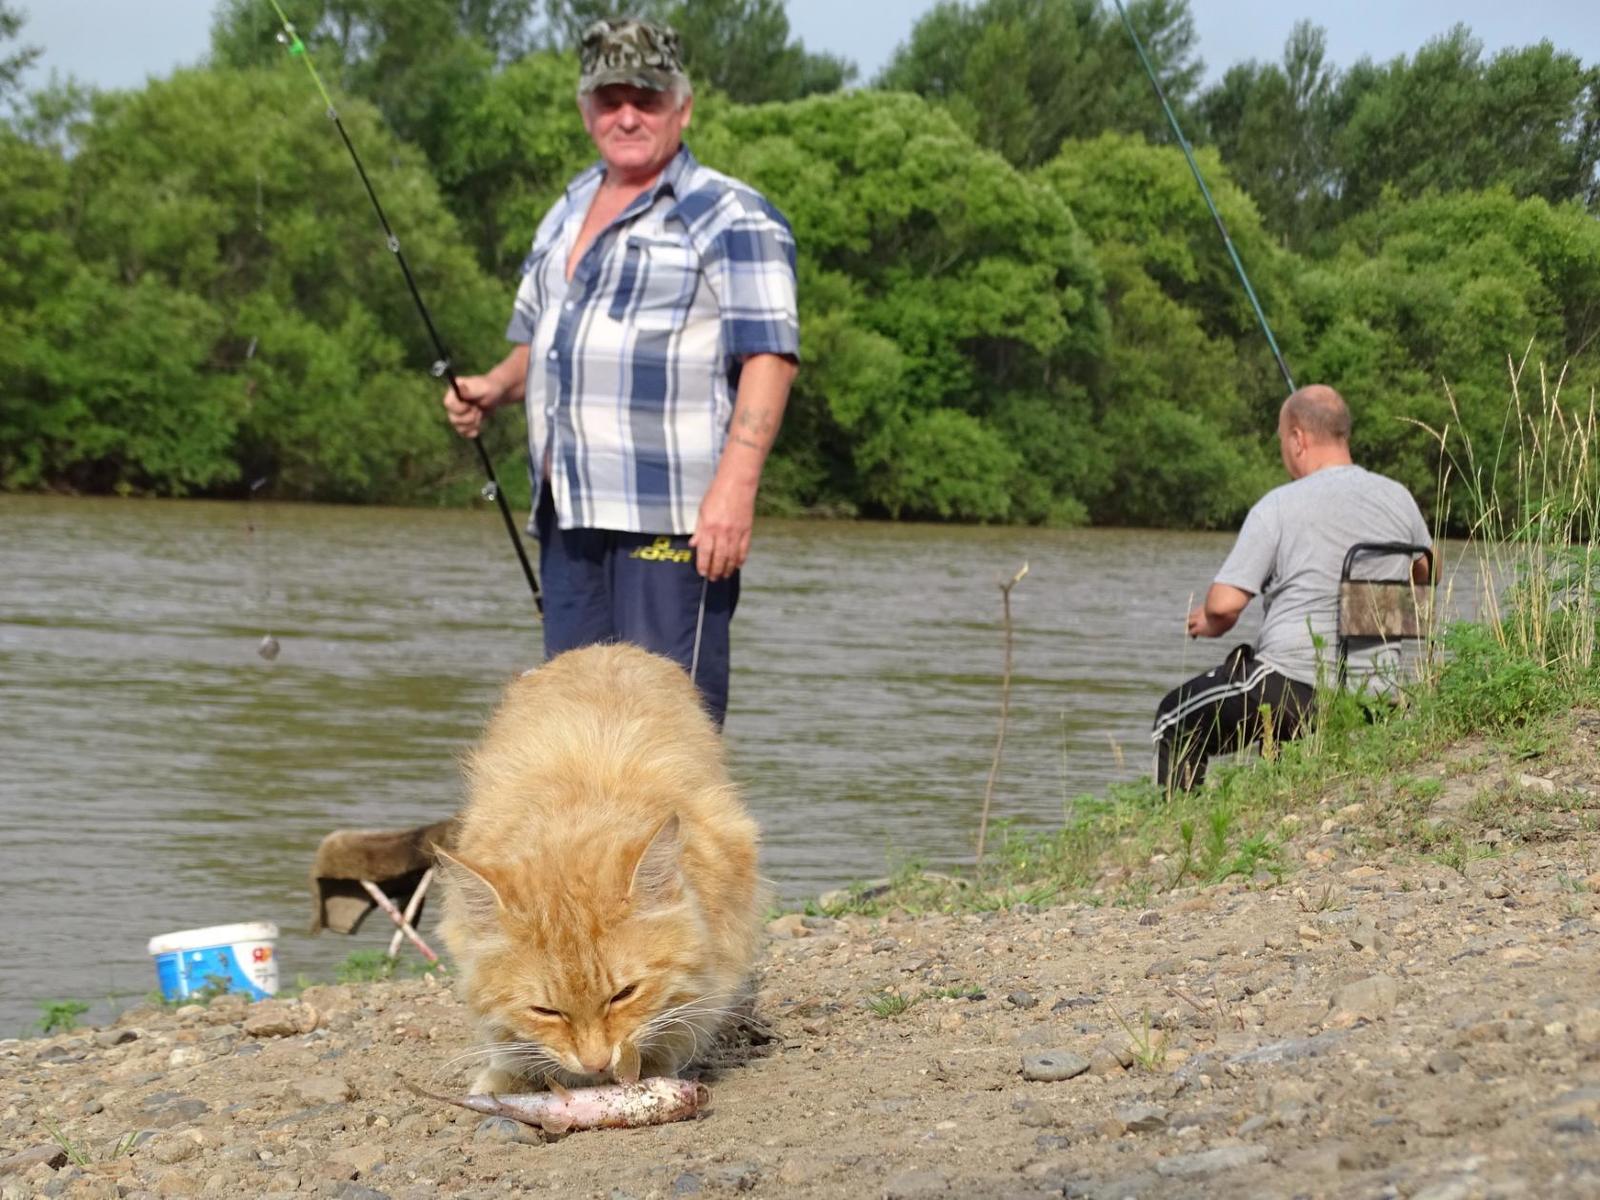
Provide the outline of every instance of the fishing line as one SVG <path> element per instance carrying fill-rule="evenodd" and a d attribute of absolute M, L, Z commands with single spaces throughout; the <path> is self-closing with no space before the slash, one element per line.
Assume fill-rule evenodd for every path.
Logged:
<path fill-rule="evenodd" d="M 280 652 L 280 644 L 270 630 L 270 623 L 267 619 L 270 599 L 271 577 L 270 562 L 266 562 L 265 533 L 255 502 L 258 491 L 269 481 L 264 475 L 250 484 L 247 499 L 247 533 L 251 548 L 251 566 L 255 581 L 254 589 L 258 615 L 268 630 L 257 645 L 257 653 L 268 662 L 274 661 Z M 255 350 L 255 339 L 251 340 L 250 354 Z"/>
<path fill-rule="evenodd" d="M 697 672 L 709 583 L 709 577 L 702 577 L 702 586 L 698 609 L 689 675 L 691 682 L 697 684 Z"/>
<path fill-rule="evenodd" d="M 1205 181 L 1188 141 L 1183 132 L 1161 84 L 1150 63 L 1141 40 L 1134 28 L 1121 0 L 1114 0 L 1119 14 L 1183 153 L 1196 180 L 1221 236 L 1223 242 L 1290 392 L 1295 390 L 1294 381 L 1221 215 Z"/>
<path fill-rule="evenodd" d="M 437 378 L 444 378 L 458 399 L 465 403 L 447 351 L 420 293 L 410 268 L 353 143 L 300 37 L 277 0 L 269 0 L 283 27 L 276 37 L 292 56 L 301 59 L 326 105 L 327 116 L 333 121 L 365 188 L 386 238 L 386 243 L 403 273 L 408 289 L 438 356 L 431 373 Z M 480 437 L 471 438 L 487 480 L 481 494 L 496 503 L 526 580 L 530 588 L 538 615 L 543 617 L 543 602 L 538 583 L 493 467 Z"/>

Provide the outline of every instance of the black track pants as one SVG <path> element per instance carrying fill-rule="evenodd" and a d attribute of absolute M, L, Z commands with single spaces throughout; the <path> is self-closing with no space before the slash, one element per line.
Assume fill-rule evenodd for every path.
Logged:
<path fill-rule="evenodd" d="M 1251 646 L 1237 646 L 1220 666 L 1189 679 L 1167 694 L 1158 706 L 1152 734 L 1157 750 L 1156 783 L 1187 791 L 1203 782 L 1207 759 L 1213 754 L 1237 751 L 1250 743 L 1259 743 L 1268 725 L 1277 741 L 1294 739 L 1309 723 L 1314 704 L 1314 689 L 1309 685 L 1288 678 L 1255 658 Z"/>

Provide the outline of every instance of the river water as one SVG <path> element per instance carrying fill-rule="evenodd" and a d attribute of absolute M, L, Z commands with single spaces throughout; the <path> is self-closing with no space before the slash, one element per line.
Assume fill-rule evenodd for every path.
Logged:
<path fill-rule="evenodd" d="M 531 602 L 495 513 L 320 506 L 0 497 L 0 895 L 0 1037 L 18 1034 L 48 998 L 93 1001 L 98 1019 L 156 986 L 145 942 L 158 932 L 248 920 L 276 921 L 283 976 L 326 977 L 352 949 L 385 946 L 391 926 L 376 913 L 355 937 L 304 935 L 311 905 L 305 878 L 316 843 L 333 828 L 405 828 L 448 816 L 461 798 L 456 756 L 473 741 L 504 682 L 539 659 Z M 1011 596 L 1015 638 L 1011 711 L 994 813 L 1040 828 L 1059 822 L 1070 797 L 1149 772 L 1150 715 L 1163 690 L 1217 658 L 1222 647 L 1183 638 L 1183 615 L 1227 550 L 1231 535 L 762 521 L 736 619 L 728 742 L 736 774 L 764 831 L 764 869 L 784 898 L 797 899 L 916 857 L 933 864 L 969 861 L 997 727 L 1003 650 L 1000 582 L 1030 564 Z M 266 632 L 282 644 L 272 663 L 256 654 Z M 1253 635 L 1255 606 L 1230 643 Z"/>

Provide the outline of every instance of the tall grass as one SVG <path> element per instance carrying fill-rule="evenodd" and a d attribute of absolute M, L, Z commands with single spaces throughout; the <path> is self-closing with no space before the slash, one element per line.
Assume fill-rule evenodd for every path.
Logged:
<path fill-rule="evenodd" d="M 1592 693 L 1596 682 L 1596 640 L 1600 609 L 1600 559 L 1593 541 L 1600 512 L 1600 452 L 1595 394 L 1576 406 L 1562 402 L 1564 374 L 1552 380 L 1541 364 L 1537 400 L 1524 396 L 1524 364 L 1508 364 L 1511 396 L 1499 441 L 1491 448 L 1479 448 L 1461 432 L 1463 424 L 1450 394 L 1454 425 L 1432 433 L 1440 444 L 1444 475 L 1457 478 L 1469 544 L 1475 551 L 1479 620 L 1446 631 L 1444 668 L 1433 683 L 1435 713 L 1458 733 L 1522 723 L 1552 711 L 1569 698 Z"/>

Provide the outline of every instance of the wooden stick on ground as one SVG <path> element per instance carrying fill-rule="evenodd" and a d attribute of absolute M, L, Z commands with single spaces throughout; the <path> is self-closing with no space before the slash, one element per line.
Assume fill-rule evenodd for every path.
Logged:
<path fill-rule="evenodd" d="M 1029 563 L 1025 561 L 1010 581 L 999 584 L 1002 595 L 1004 627 L 1004 664 L 1002 681 L 1000 718 L 994 755 L 985 790 L 975 857 L 975 869 L 981 877 L 987 829 L 993 795 L 1001 760 L 1009 708 L 1013 635 L 1009 600 L 1012 588 L 1029 572 Z"/>

